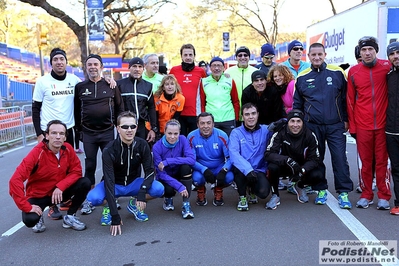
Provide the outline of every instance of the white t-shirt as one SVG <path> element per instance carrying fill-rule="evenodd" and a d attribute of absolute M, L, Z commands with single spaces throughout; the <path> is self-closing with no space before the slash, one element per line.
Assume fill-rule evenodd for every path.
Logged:
<path fill-rule="evenodd" d="M 56 119 L 65 123 L 68 129 L 72 128 L 74 125 L 74 95 L 75 85 L 81 81 L 76 75 L 67 73 L 65 80 L 57 80 L 52 77 L 51 74 L 47 74 L 39 78 L 36 83 L 33 94 L 33 101 L 42 102 L 42 105 L 40 115 L 40 126 L 43 131 L 45 131 L 48 122 Z"/>

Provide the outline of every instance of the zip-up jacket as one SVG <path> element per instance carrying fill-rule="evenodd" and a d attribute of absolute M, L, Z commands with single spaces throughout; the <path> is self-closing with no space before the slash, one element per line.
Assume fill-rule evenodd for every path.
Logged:
<path fill-rule="evenodd" d="M 388 105 L 386 115 L 387 116 L 386 121 L 386 133 L 390 134 L 399 134 L 399 67 L 393 67 L 393 69 L 389 72 L 387 77 L 388 93 Z"/>
<path fill-rule="evenodd" d="M 293 75 L 294 75 L 294 78 L 298 78 L 296 77 L 303 71 L 311 66 L 310 63 L 306 62 L 301 60 L 300 63 L 298 70 L 298 71 L 291 65 L 290 60 L 291 59 L 287 59 L 287 60 L 281 63 L 283 65 L 288 67 Z"/>
<path fill-rule="evenodd" d="M 241 100 L 243 91 L 246 87 L 252 83 L 251 76 L 253 72 L 257 70 L 256 68 L 250 65 L 249 64 L 247 68 L 239 68 L 236 64 L 236 66 L 231 67 L 226 70 L 225 73 L 228 73 L 234 81 L 236 85 L 238 97 L 240 101 L 240 106 L 242 106 Z"/>
<path fill-rule="evenodd" d="M 104 149 L 102 154 L 104 181 L 106 196 L 109 206 L 113 222 L 121 220 L 116 206 L 115 197 L 115 184 L 126 186 L 133 182 L 137 178 L 141 176 L 141 165 L 143 166 L 144 174 L 144 180 L 138 193 L 137 198 L 138 201 L 146 201 L 145 196 L 148 190 L 151 186 L 154 179 L 154 167 L 150 149 L 148 144 L 145 140 L 138 137 L 135 137 L 132 144 L 128 145 L 121 141 L 119 135 L 116 140 L 111 141 Z"/>
<path fill-rule="evenodd" d="M 97 82 L 94 82 L 89 79 L 79 83 L 75 87 L 75 125 L 79 131 L 83 131 L 102 132 L 113 128 L 116 123 L 116 118 L 124 109 L 121 97 L 120 92 L 117 88 L 111 89 L 109 84 L 103 78 Z"/>
<path fill-rule="evenodd" d="M 229 151 L 231 163 L 240 171 L 245 175 L 246 175 L 252 171 L 266 173 L 267 169 L 267 163 L 264 158 L 264 153 L 265 153 L 267 144 L 272 134 L 268 130 L 266 125 L 257 125 L 255 129 L 251 130 L 247 128 L 242 124 L 240 127 L 233 129 L 230 135 L 229 140 Z"/>
<path fill-rule="evenodd" d="M 117 85 L 121 93 L 123 99 L 125 111 L 129 110 L 139 116 L 138 121 L 146 122 L 150 122 L 151 129 L 157 128 L 157 121 L 156 116 L 155 105 L 153 96 L 152 91 L 152 84 L 146 81 L 141 78 L 135 79 L 130 76 L 128 77 L 117 81 Z"/>
<path fill-rule="evenodd" d="M 376 59 L 375 63 L 371 68 L 363 64 L 365 63 L 360 63 L 350 68 L 348 75 L 348 84 L 347 101 L 349 120 L 349 130 L 351 134 L 356 133 L 357 128 L 365 130 L 375 130 L 385 128 L 386 122 L 386 111 L 388 103 L 387 94 L 387 74 L 391 68 L 391 63 L 387 60 Z"/>
<path fill-rule="evenodd" d="M 265 154 L 265 158 L 269 163 L 273 163 L 279 166 L 285 166 L 288 158 L 291 158 L 297 162 L 307 172 L 317 167 L 319 163 L 320 156 L 318 148 L 318 143 L 317 138 L 313 132 L 307 128 L 305 124 L 304 124 L 301 132 L 295 135 L 290 132 L 287 126 L 279 131 L 274 133 L 266 150 Z"/>
<path fill-rule="evenodd" d="M 163 172 L 157 169 L 156 174 L 156 178 L 160 181 L 167 184 L 173 188 L 180 193 L 186 189 L 186 187 L 174 177 L 178 173 L 180 165 L 186 164 L 190 166 L 194 166 L 195 162 L 195 158 L 188 141 L 186 137 L 180 134 L 177 144 L 172 148 L 168 148 L 163 144 L 161 139 L 154 144 L 153 149 L 154 163 L 156 168 L 162 161 L 164 166 Z"/>
<path fill-rule="evenodd" d="M 294 98 L 293 108 L 303 110 L 305 115 L 304 120 L 311 123 L 322 125 L 329 125 L 348 121 L 347 112 L 346 101 L 347 83 L 345 75 L 342 69 L 336 66 L 327 64 L 324 62 L 319 68 L 315 68 L 312 66 L 300 73 L 296 80 Z"/>
<path fill-rule="evenodd" d="M 196 159 L 196 162 L 194 166 L 194 170 L 204 173 L 208 168 L 210 169 L 225 168 L 229 170 L 231 169 L 231 163 L 228 148 L 228 137 L 226 133 L 220 129 L 214 128 L 212 134 L 206 138 L 201 135 L 199 128 L 189 133 L 188 138 L 190 145 Z"/>
<path fill-rule="evenodd" d="M 48 196 L 52 196 L 53 191 L 57 188 L 64 191 L 75 183 L 78 179 L 82 177 L 82 169 L 80 161 L 71 145 L 65 142 L 59 152 L 59 160 L 56 156 L 48 147 L 45 140 L 35 146 L 22 161 L 9 181 L 9 192 L 19 209 L 24 212 L 30 212 L 32 206 L 27 200 L 31 198 L 42 198 Z M 23 182 L 27 181 L 25 186 Z"/>
<path fill-rule="evenodd" d="M 243 90 L 241 102 L 243 105 L 250 102 L 257 106 L 259 114 L 258 123 L 267 125 L 280 119 L 286 116 L 282 99 L 276 88 L 270 83 L 268 83 L 264 91 L 260 93 L 256 90 L 252 84 L 249 85 Z"/>

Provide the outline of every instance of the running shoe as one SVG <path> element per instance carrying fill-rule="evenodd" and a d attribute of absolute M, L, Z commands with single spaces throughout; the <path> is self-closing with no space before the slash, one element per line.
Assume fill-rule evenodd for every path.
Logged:
<path fill-rule="evenodd" d="M 129 203 L 127 206 L 127 210 L 134 215 L 134 216 L 137 221 L 144 222 L 149 220 L 148 215 L 143 212 L 145 211 L 140 210 L 136 205 L 134 201 L 136 200 L 134 199 L 130 199 Z"/>
<path fill-rule="evenodd" d="M 82 230 L 86 229 L 86 225 L 82 222 L 74 215 L 65 215 L 63 219 L 63 228 L 70 228 L 78 231 L 82 231 Z"/>
<path fill-rule="evenodd" d="M 290 182 L 292 181 L 288 182 L 287 192 L 292 194 L 297 195 L 297 193 L 295 189 L 295 182 Z"/>
<path fill-rule="evenodd" d="M 189 219 L 194 218 L 194 215 L 191 209 L 190 203 L 188 202 L 183 202 L 182 209 L 182 215 L 183 219 Z"/>
<path fill-rule="evenodd" d="M 92 213 L 92 212 L 95 208 L 92 204 L 91 202 L 87 201 L 87 199 L 82 203 L 82 207 L 80 211 L 82 215 L 87 215 Z"/>
<path fill-rule="evenodd" d="M 80 149 L 77 149 L 75 150 L 76 154 L 83 154 L 84 153 L 82 149 L 78 148 Z"/>
<path fill-rule="evenodd" d="M 45 231 L 46 229 L 46 225 L 45 227 L 43 216 L 40 216 L 40 218 L 38 222 L 32 229 L 34 233 L 40 233 Z"/>
<path fill-rule="evenodd" d="M 369 200 L 365 198 L 360 198 L 358 202 L 357 201 L 356 206 L 357 208 L 361 208 L 365 209 L 369 207 L 369 205 L 372 205 L 373 203 L 373 201 L 371 200 Z"/>
<path fill-rule="evenodd" d="M 278 189 L 279 190 L 287 190 L 287 184 L 282 181 L 283 180 L 279 180 Z"/>
<path fill-rule="evenodd" d="M 48 213 L 48 217 L 53 220 L 57 220 L 62 219 L 62 215 L 57 205 L 52 205 L 54 206 L 50 206 L 49 209 Z"/>
<path fill-rule="evenodd" d="M 343 192 L 338 195 L 338 203 L 340 208 L 343 209 L 351 209 L 352 207 L 352 205 L 348 198 L 348 194 L 347 192 Z"/>
<path fill-rule="evenodd" d="M 325 205 L 327 200 L 327 191 L 325 190 L 320 190 L 315 200 L 315 204 L 320 205 Z"/>
<path fill-rule="evenodd" d="M 390 210 L 390 214 L 395 215 L 399 215 L 399 206 L 395 206 Z"/>
<path fill-rule="evenodd" d="M 306 203 L 310 200 L 309 199 L 307 195 L 307 193 L 305 189 L 299 188 L 298 183 L 295 183 L 294 189 L 296 192 L 297 196 L 297 200 L 301 203 Z"/>
<path fill-rule="evenodd" d="M 166 211 L 172 211 L 174 210 L 173 199 L 174 198 L 164 198 L 163 209 Z"/>
<path fill-rule="evenodd" d="M 112 219 L 110 214 L 110 210 L 109 207 L 103 207 L 102 215 L 101 220 L 101 225 L 104 226 L 111 225 Z"/>
<path fill-rule="evenodd" d="M 59 210 L 64 211 L 68 211 L 70 206 L 71 206 L 72 202 L 72 200 L 70 199 L 65 202 L 61 202 L 60 205 Z"/>
<path fill-rule="evenodd" d="M 223 188 L 219 187 L 215 187 L 214 190 L 214 194 L 213 205 L 216 206 L 222 206 L 224 205 L 223 194 Z"/>
<path fill-rule="evenodd" d="M 240 196 L 239 201 L 237 206 L 237 210 L 240 211 L 248 211 L 249 209 L 247 199 L 245 196 Z"/>
<path fill-rule="evenodd" d="M 116 199 L 116 206 L 118 210 L 121 210 L 121 206 L 118 201 L 118 199 Z"/>
<path fill-rule="evenodd" d="M 252 193 L 250 195 L 249 193 L 248 203 L 252 204 L 256 204 L 258 203 L 258 199 L 256 195 Z"/>
<path fill-rule="evenodd" d="M 277 209 L 277 206 L 280 205 L 280 197 L 275 194 L 273 194 L 271 198 L 266 204 L 265 208 L 268 209 L 274 210 Z"/>
<path fill-rule="evenodd" d="M 201 186 L 197 187 L 197 196 L 196 205 L 200 206 L 204 206 L 207 205 L 206 192 L 206 187 L 204 186 Z"/>
<path fill-rule="evenodd" d="M 378 201 L 377 208 L 379 210 L 389 210 L 390 208 L 389 202 L 387 200 L 383 199 L 379 199 Z"/>

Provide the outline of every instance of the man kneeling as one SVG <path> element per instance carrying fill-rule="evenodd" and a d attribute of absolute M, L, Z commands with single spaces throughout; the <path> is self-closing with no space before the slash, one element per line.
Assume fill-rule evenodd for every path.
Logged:
<path fill-rule="evenodd" d="M 287 116 L 288 124 L 273 135 L 267 148 L 265 154 L 265 158 L 268 162 L 269 177 L 272 187 L 272 197 L 266 205 L 266 209 L 276 209 L 280 202 L 278 186 L 280 176 L 289 176 L 295 184 L 295 188 L 299 202 L 304 203 L 309 201 L 305 188 L 303 189 L 305 185 L 310 185 L 315 190 L 319 191 L 318 195 L 315 200 L 315 204 L 326 205 L 327 195 L 326 191 L 327 187 L 327 180 L 323 177 L 323 173 L 319 167 L 319 155 L 317 139 L 313 132 L 306 127 L 303 121 L 304 114 L 299 110 L 294 109 L 289 112 Z"/>

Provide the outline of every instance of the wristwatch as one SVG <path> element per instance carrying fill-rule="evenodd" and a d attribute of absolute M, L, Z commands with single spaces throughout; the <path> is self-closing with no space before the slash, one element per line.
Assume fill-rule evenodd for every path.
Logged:
<path fill-rule="evenodd" d="M 153 131 L 156 133 L 158 133 L 158 128 L 157 127 L 153 127 L 152 130 Z"/>
<path fill-rule="evenodd" d="M 303 175 L 304 173 L 305 175 L 305 171 L 306 172 L 304 168 L 301 169 Z"/>

